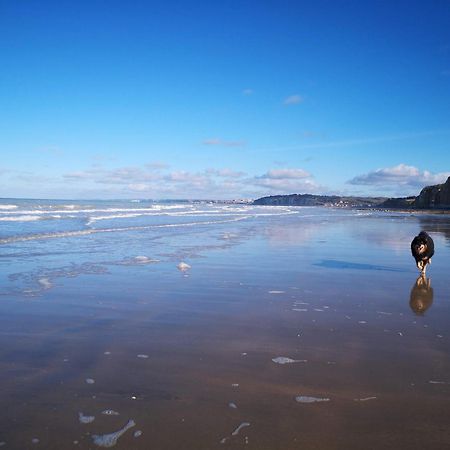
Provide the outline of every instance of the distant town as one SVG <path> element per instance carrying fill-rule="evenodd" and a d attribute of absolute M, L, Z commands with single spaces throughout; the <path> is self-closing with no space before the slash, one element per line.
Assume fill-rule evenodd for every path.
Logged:
<path fill-rule="evenodd" d="M 421 191 L 418 196 L 413 196 L 398 198 L 375 197 L 329 196 L 309 194 L 294 194 L 269 196 L 260 198 L 253 201 L 253 204 L 259 205 L 324 206 L 331 207 L 358 208 L 417 209 L 450 209 L 450 176 L 445 183 L 437 185 L 424 187 Z"/>

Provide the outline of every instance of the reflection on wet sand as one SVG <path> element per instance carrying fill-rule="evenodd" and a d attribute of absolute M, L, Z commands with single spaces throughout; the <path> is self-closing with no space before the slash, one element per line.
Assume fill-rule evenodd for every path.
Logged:
<path fill-rule="evenodd" d="M 426 277 L 425 275 L 420 275 L 417 279 L 413 286 L 411 290 L 410 297 L 410 306 L 413 311 L 417 314 L 422 314 L 430 307 L 433 302 L 433 289 L 431 286 L 431 279 Z"/>

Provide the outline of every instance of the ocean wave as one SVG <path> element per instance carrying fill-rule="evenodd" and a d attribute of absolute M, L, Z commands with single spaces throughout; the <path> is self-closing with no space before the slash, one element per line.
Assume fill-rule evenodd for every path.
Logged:
<path fill-rule="evenodd" d="M 85 214 L 96 213 L 117 213 L 149 212 L 147 213 L 158 211 L 177 209 L 183 209 L 185 206 L 177 206 L 179 207 L 170 206 L 142 208 L 88 208 L 76 209 L 76 205 L 67 205 L 67 209 L 53 209 L 47 207 L 46 209 L 37 209 L 15 210 L 13 211 L 8 209 L 2 210 L 0 207 L 0 215 L 19 214 L 37 214 L 41 215 L 50 214 L 77 214 L 81 213 Z M 74 208 L 70 208 L 70 206 L 75 206 Z M 61 207 L 65 208 L 65 206 Z"/>
<path fill-rule="evenodd" d="M 173 228 L 177 228 L 210 225 L 230 223 L 248 219 L 252 217 L 251 215 L 239 217 L 227 220 L 195 222 L 171 224 L 159 224 L 143 226 L 136 226 L 117 228 L 90 229 L 82 230 L 48 233 L 44 233 L 16 236 L 0 239 L 0 244 L 7 244 L 17 242 L 52 239 L 70 237 L 78 237 L 101 233 L 111 233 L 148 230 L 152 229 Z"/>
<path fill-rule="evenodd" d="M 97 221 L 114 219 L 133 218 L 141 216 L 150 215 L 152 214 L 138 213 L 125 213 L 123 214 L 115 214 L 100 216 L 93 216 L 89 217 L 89 219 L 86 225 L 90 225 Z"/>
<path fill-rule="evenodd" d="M 1 204 L 0 206 L 0 210 L 14 210 L 18 208 L 18 206 L 17 205 L 9 204 Z"/>
<path fill-rule="evenodd" d="M 22 215 L 10 216 L 0 216 L 0 222 L 28 222 L 44 220 L 58 219 L 65 218 L 63 219 L 72 218 L 76 217 L 72 215 L 68 216 L 62 216 L 58 214 L 54 214 L 49 216 L 20 214 Z"/>
<path fill-rule="evenodd" d="M 89 217 L 87 224 L 88 226 L 98 221 L 116 219 L 122 219 L 140 217 L 154 217 L 158 216 L 177 217 L 234 217 L 248 216 L 250 214 L 255 217 L 281 216 L 286 215 L 298 214 L 298 211 L 277 211 L 272 213 L 268 212 L 251 212 L 248 210 L 238 209 L 240 210 L 220 210 L 198 211 L 161 212 L 145 213 L 147 212 L 137 213 L 130 213 L 114 214 Z"/>
<path fill-rule="evenodd" d="M 21 215 L 19 216 L 11 216 L 1 217 L 0 215 L 0 221 L 23 222 L 28 222 L 40 220 L 42 219 L 42 216 L 30 215 Z"/>

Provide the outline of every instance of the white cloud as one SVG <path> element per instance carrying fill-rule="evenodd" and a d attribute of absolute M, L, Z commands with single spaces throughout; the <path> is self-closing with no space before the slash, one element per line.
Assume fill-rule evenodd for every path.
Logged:
<path fill-rule="evenodd" d="M 318 192 L 320 186 L 312 179 L 273 179 L 256 177 L 251 184 L 265 189 L 264 195 L 273 194 L 302 193 L 313 193 Z"/>
<path fill-rule="evenodd" d="M 128 188 L 129 189 L 134 192 L 143 192 L 150 191 L 152 187 L 151 186 L 151 185 L 143 183 L 132 183 L 127 186 Z"/>
<path fill-rule="evenodd" d="M 318 192 L 321 186 L 319 186 L 310 173 L 303 169 L 299 168 L 286 168 L 282 169 L 272 169 L 260 176 L 247 180 L 248 183 L 264 189 L 264 195 L 273 194 L 300 193 L 307 193 Z"/>
<path fill-rule="evenodd" d="M 307 178 L 311 176 L 308 172 L 302 169 L 286 169 L 274 169 L 270 170 L 260 178 L 277 179 L 300 179 Z"/>
<path fill-rule="evenodd" d="M 285 104 L 283 105 L 292 105 L 301 103 L 304 101 L 304 97 L 300 96 L 302 95 L 295 94 L 286 98 L 283 103 Z"/>
<path fill-rule="evenodd" d="M 243 95 L 249 96 L 253 94 L 254 93 L 253 89 L 246 88 L 248 89 L 245 89 L 242 91 Z"/>
<path fill-rule="evenodd" d="M 443 172 L 434 174 L 426 170 L 422 171 L 415 167 L 404 164 L 399 164 L 399 165 L 392 167 L 378 169 L 365 174 L 360 175 L 348 181 L 349 184 L 358 185 L 365 185 L 378 186 L 388 188 L 408 187 L 415 188 L 419 188 L 428 185 L 432 185 L 442 183 L 450 176 L 450 172 Z"/>
<path fill-rule="evenodd" d="M 140 194 L 150 198 L 202 198 L 217 199 L 247 197 L 257 197 L 273 194 L 298 193 L 310 193 L 318 192 L 321 188 L 310 173 L 300 168 L 283 168 L 271 169 L 260 175 L 249 176 L 245 173 L 228 168 L 210 168 L 197 172 L 164 170 L 161 164 L 161 170 L 156 170 L 149 166 L 135 167 L 121 167 L 111 170 L 89 170 L 73 172 L 62 175 L 67 186 L 76 183 L 78 189 L 89 189 L 94 192 L 96 184 L 106 187 L 97 190 L 107 189 L 111 191 L 111 196 L 124 197 Z"/>

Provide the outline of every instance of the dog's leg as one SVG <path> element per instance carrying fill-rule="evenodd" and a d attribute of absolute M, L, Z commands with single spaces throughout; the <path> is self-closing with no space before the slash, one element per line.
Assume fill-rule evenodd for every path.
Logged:
<path fill-rule="evenodd" d="M 423 261 L 420 261 L 420 260 L 416 262 L 417 267 L 420 272 L 423 272 Z"/>

